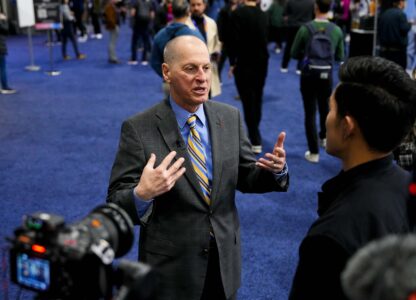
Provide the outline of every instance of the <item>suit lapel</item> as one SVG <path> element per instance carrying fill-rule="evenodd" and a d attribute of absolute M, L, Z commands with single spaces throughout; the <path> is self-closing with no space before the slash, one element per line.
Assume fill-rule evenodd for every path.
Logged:
<path fill-rule="evenodd" d="M 175 115 L 168 101 L 164 101 L 161 105 L 159 110 L 157 111 L 156 115 L 159 120 L 158 125 L 158 129 L 170 151 L 177 151 L 177 157 L 184 157 L 185 159 L 184 165 L 186 169 L 185 176 L 191 185 L 197 192 L 199 195 L 200 199 L 198 199 L 206 205 L 199 182 L 194 171 L 192 164 L 187 151 L 185 142 L 184 142 L 178 127 L 178 123 L 176 119 Z M 176 128 L 176 131 L 171 129 Z"/>
<path fill-rule="evenodd" d="M 209 126 L 209 132 L 211 140 L 212 157 L 213 171 L 212 188 L 211 197 L 211 208 L 214 204 L 215 206 L 218 189 L 221 179 L 222 164 L 221 155 L 225 149 L 223 148 L 224 142 L 222 138 L 224 136 L 223 134 L 224 126 L 220 116 L 216 112 L 211 105 L 205 105 L 204 107 L 206 115 L 208 120 Z"/>

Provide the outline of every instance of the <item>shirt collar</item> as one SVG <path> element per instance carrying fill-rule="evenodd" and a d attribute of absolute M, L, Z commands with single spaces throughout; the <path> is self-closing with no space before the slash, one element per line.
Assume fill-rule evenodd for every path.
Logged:
<path fill-rule="evenodd" d="M 204 111 L 204 106 L 200 105 L 198 109 L 195 113 L 191 113 L 187 111 L 181 107 L 174 101 L 169 97 L 169 101 L 172 108 L 175 114 L 178 124 L 181 129 L 185 126 L 188 118 L 192 115 L 196 115 L 198 124 L 205 128 L 206 125 L 206 119 Z"/>

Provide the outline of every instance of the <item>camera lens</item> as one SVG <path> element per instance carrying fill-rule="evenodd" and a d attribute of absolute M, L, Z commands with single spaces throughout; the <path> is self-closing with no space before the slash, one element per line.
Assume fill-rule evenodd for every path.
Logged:
<path fill-rule="evenodd" d="M 124 255 L 131 249 L 134 239 L 133 223 L 125 211 L 115 204 L 111 203 L 96 207 L 87 217 L 78 224 L 79 225 L 87 226 L 91 235 L 93 235 L 94 240 L 103 239 L 110 244 L 115 253 L 115 257 L 119 257 Z"/>

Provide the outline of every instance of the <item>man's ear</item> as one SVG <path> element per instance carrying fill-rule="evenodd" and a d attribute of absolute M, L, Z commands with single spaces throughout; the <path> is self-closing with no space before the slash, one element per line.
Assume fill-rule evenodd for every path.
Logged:
<path fill-rule="evenodd" d="M 163 78 L 165 82 L 170 83 L 170 72 L 169 65 L 167 63 L 163 63 L 162 66 L 162 72 Z"/>
<path fill-rule="evenodd" d="M 343 138 L 346 139 L 350 137 L 354 134 L 357 129 L 357 125 L 356 120 L 352 117 L 348 115 L 346 115 L 343 119 L 342 125 L 343 133 Z"/>

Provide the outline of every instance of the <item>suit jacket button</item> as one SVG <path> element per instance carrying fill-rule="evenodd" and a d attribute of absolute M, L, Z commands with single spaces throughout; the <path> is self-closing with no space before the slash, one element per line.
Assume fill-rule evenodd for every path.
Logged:
<path fill-rule="evenodd" d="M 209 251 L 208 248 L 204 248 L 203 250 L 204 254 L 208 254 Z"/>

